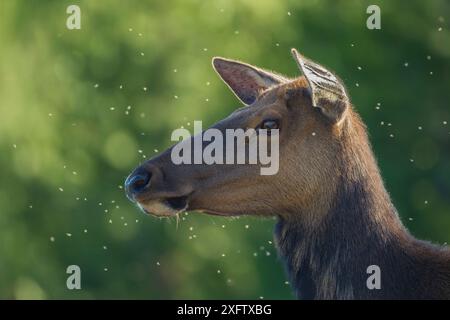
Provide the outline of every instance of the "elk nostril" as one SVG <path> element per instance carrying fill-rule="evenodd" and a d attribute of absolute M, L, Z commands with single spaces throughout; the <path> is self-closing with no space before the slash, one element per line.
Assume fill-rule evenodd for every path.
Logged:
<path fill-rule="evenodd" d="M 147 172 L 141 172 L 139 173 L 134 175 L 128 178 L 125 183 L 125 186 L 128 192 L 132 194 L 140 193 L 141 192 L 149 185 L 151 177 L 151 174 Z"/>

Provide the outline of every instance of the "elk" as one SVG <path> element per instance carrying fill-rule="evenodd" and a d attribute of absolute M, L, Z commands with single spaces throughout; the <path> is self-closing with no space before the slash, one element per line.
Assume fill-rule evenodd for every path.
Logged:
<path fill-rule="evenodd" d="M 125 183 L 126 195 L 145 212 L 158 216 L 174 216 L 188 209 L 221 216 L 254 215 L 263 217 L 274 216 L 278 219 L 274 234 L 276 246 L 296 295 L 299 299 L 450 299 L 450 251 L 446 247 L 415 239 L 404 227 L 385 187 L 369 142 L 364 123 L 353 107 L 342 81 L 330 71 L 292 49 L 292 55 L 303 75 L 293 79 L 237 61 L 217 57 L 213 59 L 213 67 L 226 84 L 245 105 L 211 127 L 223 131 L 229 128 L 279 129 L 279 172 L 274 175 L 260 175 L 257 165 L 174 165 L 170 159 L 171 148 L 137 167 L 128 177 Z M 380 272 L 380 288 L 368 287 L 369 266 L 377 266 Z"/>

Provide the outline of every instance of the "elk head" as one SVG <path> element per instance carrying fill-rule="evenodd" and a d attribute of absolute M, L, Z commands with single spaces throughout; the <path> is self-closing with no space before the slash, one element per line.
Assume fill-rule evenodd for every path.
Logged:
<path fill-rule="evenodd" d="M 291 79 L 241 62 L 220 58 L 213 58 L 213 67 L 219 75 L 245 106 L 238 109 L 226 118 L 211 127 L 224 133 L 228 129 L 278 129 L 279 153 L 279 171 L 273 175 L 260 175 L 260 165 L 246 164 L 174 164 L 170 157 L 174 146 L 135 169 L 126 180 L 125 185 L 128 197 L 146 212 L 159 216 L 172 216 L 185 210 L 195 210 L 207 213 L 227 216 L 244 214 L 269 216 L 274 215 L 295 216 L 301 207 L 311 214 L 328 205 L 327 196 L 333 194 L 337 185 L 341 146 L 341 137 L 352 112 L 346 92 L 340 80 L 328 70 L 304 57 L 293 48 L 292 55 L 303 73 L 301 77 Z M 208 143 L 203 142 L 202 147 L 206 147 Z"/>

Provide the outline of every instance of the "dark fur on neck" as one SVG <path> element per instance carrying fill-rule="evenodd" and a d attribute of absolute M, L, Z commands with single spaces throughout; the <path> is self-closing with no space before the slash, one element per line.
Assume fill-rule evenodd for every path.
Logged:
<path fill-rule="evenodd" d="M 291 283 L 298 297 L 304 299 L 450 299 L 450 255 L 448 250 L 414 239 L 403 226 L 384 187 L 362 124 L 357 117 L 342 138 L 340 163 L 338 167 L 341 172 L 331 206 L 321 222 L 315 227 L 301 219 L 302 212 L 291 218 L 280 218 L 275 231 L 275 236 L 280 255 L 284 260 Z M 381 289 L 368 289 L 366 283 L 368 276 L 367 267 L 371 265 L 378 265 L 381 271 Z M 359 141 L 354 140 L 353 134 L 359 134 Z"/>

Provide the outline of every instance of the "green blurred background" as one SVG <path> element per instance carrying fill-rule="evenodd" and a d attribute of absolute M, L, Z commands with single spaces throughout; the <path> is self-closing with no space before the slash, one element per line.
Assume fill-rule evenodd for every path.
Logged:
<path fill-rule="evenodd" d="M 238 59 L 292 76 L 300 74 L 288 50 L 294 46 L 307 56 L 333 69 L 345 81 L 353 101 L 365 121 L 388 188 L 405 224 L 416 236 L 439 243 L 450 242 L 450 106 L 450 28 L 450 4 L 447 0 L 409 1 L 272 1 L 266 0 L 84 1 L 2 0 L 0 7 L 0 298 L 220 298 L 277 299 L 293 297 L 272 243 L 274 221 L 249 218 L 229 219 L 188 213 L 177 222 L 144 216 L 126 198 L 121 186 L 126 176 L 137 164 L 170 145 L 170 133 L 174 129 L 202 119 L 209 125 L 230 113 L 240 104 L 211 69 L 211 58 L 217 55 Z M 66 289 L 66 267 L 73 264 L 80 265 L 82 291 Z M 380 5 L 382 30 L 366 29 L 366 9 L 369 4 Z M 81 7 L 81 30 L 68 30 L 66 9 L 72 3 Z"/>

